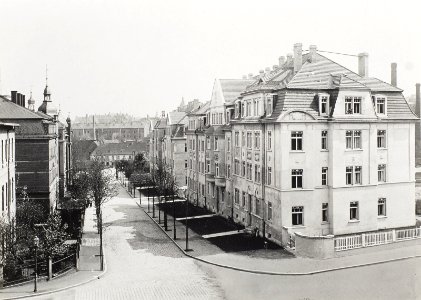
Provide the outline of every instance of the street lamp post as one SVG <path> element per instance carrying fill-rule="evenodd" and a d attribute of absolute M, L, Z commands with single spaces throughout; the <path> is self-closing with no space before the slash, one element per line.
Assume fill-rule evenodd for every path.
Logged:
<path fill-rule="evenodd" d="M 187 194 L 186 209 L 186 216 L 185 220 L 186 232 L 186 244 L 185 251 L 189 251 L 188 242 L 188 213 L 189 197 L 189 193 Z"/>
<path fill-rule="evenodd" d="M 34 292 L 37 292 L 37 275 L 38 271 L 37 266 L 37 251 L 39 244 L 39 239 L 36 235 L 34 238 L 35 257 L 35 269 L 34 274 L 35 272 L 34 281 Z"/>

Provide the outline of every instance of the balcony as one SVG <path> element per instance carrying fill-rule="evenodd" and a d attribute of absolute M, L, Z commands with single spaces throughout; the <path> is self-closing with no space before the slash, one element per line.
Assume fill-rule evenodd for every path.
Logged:
<path fill-rule="evenodd" d="M 214 173 L 206 173 L 206 180 L 210 182 L 215 182 L 215 177 Z"/>
<path fill-rule="evenodd" d="M 225 187 L 226 183 L 226 181 L 225 177 L 215 177 L 215 185 L 221 187 Z"/>

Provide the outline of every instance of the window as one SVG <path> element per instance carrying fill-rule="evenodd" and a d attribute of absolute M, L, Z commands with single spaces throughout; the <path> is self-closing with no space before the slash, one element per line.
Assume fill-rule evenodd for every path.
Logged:
<path fill-rule="evenodd" d="M 243 192 L 242 195 L 242 206 L 245 207 L 246 205 L 246 192 Z"/>
<path fill-rule="evenodd" d="M 267 184 L 270 185 L 271 185 L 272 177 L 272 168 L 270 167 L 268 167 L 267 176 Z"/>
<path fill-rule="evenodd" d="M 328 203 L 322 203 L 322 222 L 328 222 Z"/>
<path fill-rule="evenodd" d="M 360 97 L 352 97 L 349 96 L 345 97 L 345 114 L 361 114 L 361 104 L 362 98 Z"/>
<path fill-rule="evenodd" d="M 214 150 L 217 151 L 218 151 L 218 137 L 214 137 Z"/>
<path fill-rule="evenodd" d="M 240 171 L 240 163 L 238 159 L 235 159 L 234 164 L 234 173 L 235 175 L 239 175 L 240 174 L 239 169 Z"/>
<path fill-rule="evenodd" d="M 187 143 L 185 143 L 185 152 L 187 152 Z"/>
<path fill-rule="evenodd" d="M 360 166 L 356 166 L 354 167 L 355 179 L 355 184 L 362 184 L 362 167 Z"/>
<path fill-rule="evenodd" d="M 301 225 L 305 224 L 303 222 L 303 206 L 296 206 L 292 207 L 292 225 L 294 226 Z"/>
<path fill-rule="evenodd" d="M 207 150 L 210 150 L 211 148 L 210 137 L 208 136 L 206 136 L 206 146 Z"/>
<path fill-rule="evenodd" d="M 361 132 L 360 130 L 356 130 L 352 131 L 348 130 L 347 132 L 346 130 L 346 149 L 361 149 Z"/>
<path fill-rule="evenodd" d="M 259 165 L 255 165 L 255 180 L 257 183 L 261 183 L 260 182 L 261 169 Z"/>
<path fill-rule="evenodd" d="M 229 137 L 227 137 L 227 152 L 230 152 L 231 144 L 231 138 Z"/>
<path fill-rule="evenodd" d="M 247 148 L 251 149 L 252 147 L 252 134 L 251 132 L 247 132 Z"/>
<path fill-rule="evenodd" d="M 235 189 L 234 194 L 234 198 L 235 204 L 239 205 L 237 204 L 239 204 L 239 195 L 240 193 L 238 189 Z"/>
<path fill-rule="evenodd" d="M 255 201 L 255 214 L 258 215 L 260 214 L 260 202 L 258 198 L 256 196 Z"/>
<path fill-rule="evenodd" d="M 356 202 L 350 202 L 350 220 L 358 220 L 359 218 L 359 205 L 358 201 L 354 201 Z"/>
<path fill-rule="evenodd" d="M 255 149 L 260 149 L 260 132 L 255 132 L 254 135 L 255 140 L 254 141 L 254 145 Z"/>
<path fill-rule="evenodd" d="M 272 220 L 272 203 L 270 202 L 268 202 L 267 207 L 267 220 Z"/>
<path fill-rule="evenodd" d="M 245 161 L 243 161 L 242 164 L 242 169 L 241 176 L 245 177 L 246 173 Z"/>
<path fill-rule="evenodd" d="M 241 116 L 244 117 L 246 112 L 245 111 L 245 102 L 244 100 L 241 104 Z"/>
<path fill-rule="evenodd" d="M 386 148 L 386 131 L 384 130 L 378 130 L 377 133 L 377 147 L 380 148 Z"/>
<path fill-rule="evenodd" d="M 293 169 L 292 172 L 292 188 L 302 188 L 303 178 L 302 180 L 303 174 L 303 170 L 301 169 Z"/>
<path fill-rule="evenodd" d="M 320 96 L 320 102 L 319 111 L 320 115 L 328 115 L 329 111 L 329 106 L 328 101 L 329 97 L 324 95 L 325 96 Z"/>
<path fill-rule="evenodd" d="M 219 163 L 215 163 L 215 176 L 219 177 Z"/>
<path fill-rule="evenodd" d="M 231 165 L 226 165 L 226 177 L 229 178 L 231 177 Z"/>
<path fill-rule="evenodd" d="M 245 147 L 246 146 L 246 142 L 245 133 L 243 130 L 242 135 L 242 147 Z"/>
<path fill-rule="evenodd" d="M 326 131 L 322 131 L 321 134 L 321 149 L 323 150 L 327 150 L 328 148 L 327 140 L 327 136 L 328 132 Z"/>
<path fill-rule="evenodd" d="M 296 151 L 300 151 L 304 148 L 302 146 L 303 132 L 301 131 L 294 131 L 292 132 L 291 133 L 291 150 Z"/>
<path fill-rule="evenodd" d="M 353 171 L 353 167 L 348 166 L 347 168 L 346 166 L 346 184 L 348 185 L 352 185 L 353 183 L 353 177 L 352 175 Z"/>
<path fill-rule="evenodd" d="M 248 101 L 247 102 L 247 116 L 251 116 L 251 100 L 250 100 Z"/>
<path fill-rule="evenodd" d="M 235 132 L 235 146 L 238 147 L 240 146 L 239 141 L 239 132 L 237 132 L 239 131 Z"/>
<path fill-rule="evenodd" d="M 379 198 L 378 201 L 378 216 L 386 216 L 386 199 L 384 198 Z"/>
<path fill-rule="evenodd" d="M 271 97 L 267 97 L 267 109 L 266 107 L 267 112 L 267 116 L 270 116 L 272 114 L 273 110 L 273 101 Z"/>
<path fill-rule="evenodd" d="M 268 131 L 267 136 L 267 150 L 271 150 L 272 146 L 272 132 L 270 131 Z"/>
<path fill-rule="evenodd" d="M 252 165 L 251 163 L 247 163 L 246 175 L 246 179 L 251 180 L 252 180 Z"/>
<path fill-rule="evenodd" d="M 185 160 L 185 167 L 187 170 L 188 166 L 188 162 L 189 161 Z"/>
<path fill-rule="evenodd" d="M 386 166 L 385 164 L 382 164 L 378 165 L 378 182 L 386 182 Z"/>
<path fill-rule="evenodd" d="M 384 97 L 376 97 L 376 110 L 377 114 L 386 114 L 386 98 Z"/>
<path fill-rule="evenodd" d="M 210 160 L 206 160 L 206 173 L 210 173 Z"/>
<path fill-rule="evenodd" d="M 326 167 L 322 167 L 322 185 L 324 186 L 328 185 L 328 168 Z"/>

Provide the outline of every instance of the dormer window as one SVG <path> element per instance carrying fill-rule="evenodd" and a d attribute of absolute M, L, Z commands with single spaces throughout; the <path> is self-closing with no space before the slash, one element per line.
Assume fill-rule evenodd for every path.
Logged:
<path fill-rule="evenodd" d="M 361 114 L 361 104 L 362 98 L 360 97 L 345 96 L 345 114 Z"/>
<path fill-rule="evenodd" d="M 382 96 L 377 96 L 376 95 L 375 100 L 376 113 L 382 115 L 386 115 L 386 106 L 387 102 L 386 97 Z"/>
<path fill-rule="evenodd" d="M 244 100 L 241 104 L 241 116 L 244 117 L 245 115 L 245 102 Z"/>
<path fill-rule="evenodd" d="M 270 97 L 267 97 L 267 105 L 266 112 L 269 117 L 273 112 L 273 102 L 272 97 L 268 96 Z"/>
<path fill-rule="evenodd" d="M 319 112 L 320 116 L 327 116 L 329 113 L 329 95 L 320 95 L 319 98 Z"/>

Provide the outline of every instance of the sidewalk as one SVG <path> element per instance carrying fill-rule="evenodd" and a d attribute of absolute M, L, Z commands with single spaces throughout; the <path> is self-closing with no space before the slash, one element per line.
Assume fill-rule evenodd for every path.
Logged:
<path fill-rule="evenodd" d="M 89 207 L 86 211 L 82 239 L 82 244 L 80 249 L 79 266 L 78 271 L 73 270 L 49 281 L 44 280 L 39 280 L 37 284 L 37 293 L 33 293 L 34 285 L 33 281 L 25 284 L 7 288 L 0 290 L 0 299 L 13 299 L 31 297 L 38 295 L 47 294 L 63 290 L 99 279 L 105 272 L 100 270 L 99 251 L 99 235 L 96 230 L 96 224 L 95 207 Z"/>
<path fill-rule="evenodd" d="M 317 259 L 296 257 L 292 255 L 285 255 L 285 250 L 267 250 L 267 256 L 263 250 L 258 253 L 248 252 L 226 252 L 215 245 L 195 232 L 189 229 L 189 247 L 192 251 L 185 252 L 185 225 L 176 220 L 177 240 L 173 241 L 185 255 L 201 262 L 235 270 L 260 274 L 279 275 L 309 275 L 313 274 L 377 264 L 391 261 L 421 257 L 421 239 L 413 240 L 409 242 L 400 243 L 396 243 L 394 249 L 385 249 L 381 246 L 373 247 L 366 253 L 360 253 L 354 250 L 349 255 L 327 259 Z M 133 199 L 158 227 L 158 218 L 152 218 L 152 213 L 147 212 L 147 200 L 142 196 L 142 205 L 139 205 L 139 198 Z M 171 240 L 173 237 L 173 218 L 168 214 L 168 231 L 163 230 L 163 222 L 161 219 L 161 228 Z"/>

